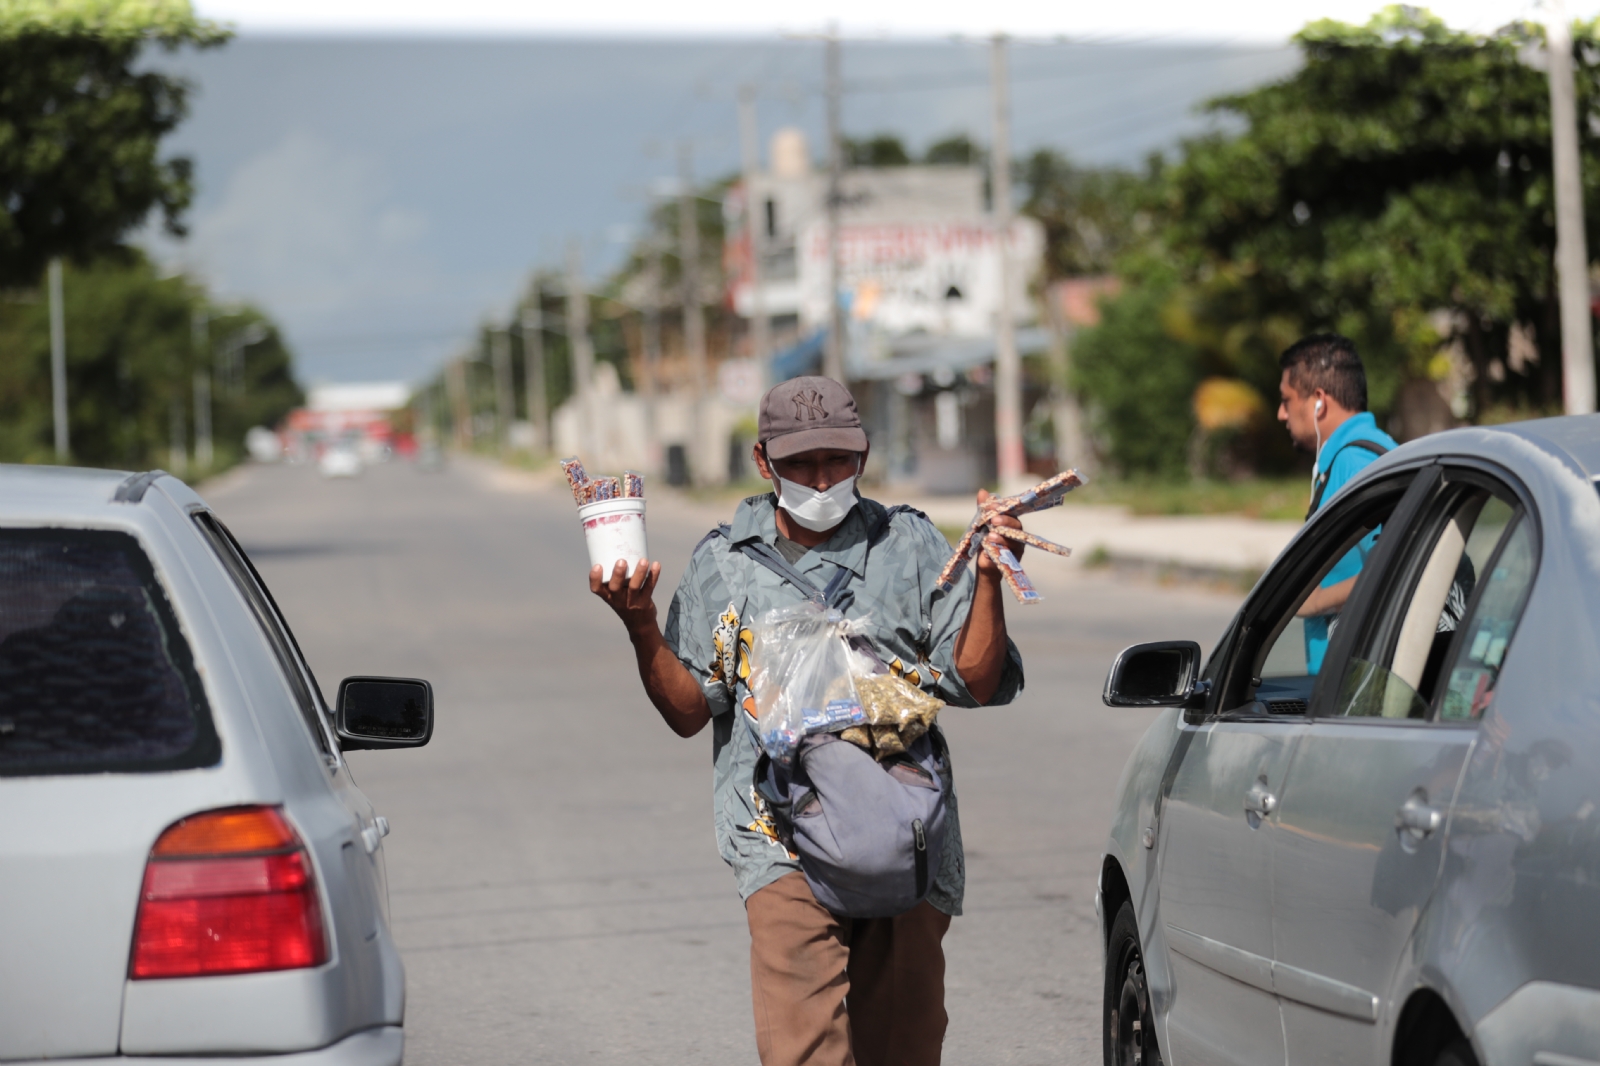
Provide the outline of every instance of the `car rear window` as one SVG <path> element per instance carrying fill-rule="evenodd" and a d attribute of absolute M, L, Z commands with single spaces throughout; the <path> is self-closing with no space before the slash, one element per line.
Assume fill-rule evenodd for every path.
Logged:
<path fill-rule="evenodd" d="M 147 556 L 134 536 L 114 530 L 0 529 L 0 776 L 105 772 L 147 772 L 205 766 L 219 761 L 220 747 L 191 652 Z"/>

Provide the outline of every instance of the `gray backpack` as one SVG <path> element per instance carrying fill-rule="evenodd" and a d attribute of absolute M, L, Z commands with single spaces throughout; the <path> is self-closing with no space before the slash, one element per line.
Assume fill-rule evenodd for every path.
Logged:
<path fill-rule="evenodd" d="M 854 918 L 892 917 L 909 911 L 925 898 L 939 869 L 947 834 L 946 808 L 951 788 L 951 773 L 942 736 L 936 725 L 903 753 L 879 763 L 871 754 L 831 733 L 804 737 L 792 766 L 781 766 L 763 754 L 756 765 L 753 784 L 772 809 L 781 841 L 796 855 L 817 901 L 833 913 Z M 835 608 L 842 602 L 853 574 L 841 566 L 825 589 L 819 589 L 775 550 L 759 541 L 739 546 L 744 555 L 778 574 L 805 597 Z M 871 528 L 868 547 L 884 533 L 898 507 L 884 511 Z M 727 536 L 726 526 L 710 534 Z"/>
<path fill-rule="evenodd" d="M 830 733 L 804 737 L 794 763 L 786 768 L 762 754 L 756 769 L 756 786 L 773 810 L 781 840 L 800 857 L 800 866 L 818 902 L 833 913 L 856 918 L 892 917 L 909 911 L 925 898 L 939 869 L 946 837 L 946 809 L 951 780 L 943 742 L 936 726 L 901 754 L 879 763 L 867 751 Z"/>

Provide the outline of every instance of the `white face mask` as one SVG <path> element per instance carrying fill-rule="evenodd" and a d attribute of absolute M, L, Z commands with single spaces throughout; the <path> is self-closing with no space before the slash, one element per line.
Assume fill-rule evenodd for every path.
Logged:
<path fill-rule="evenodd" d="M 853 491 L 856 477 L 852 476 L 844 479 L 822 492 L 779 478 L 774 474 L 779 490 L 779 504 L 801 527 L 814 532 L 826 531 L 839 524 L 856 504 Z"/>

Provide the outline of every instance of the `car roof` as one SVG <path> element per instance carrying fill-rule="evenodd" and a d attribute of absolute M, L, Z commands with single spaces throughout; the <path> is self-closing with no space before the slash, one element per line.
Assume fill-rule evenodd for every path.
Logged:
<path fill-rule="evenodd" d="M 57 466 L 0 464 L 0 498 L 5 504 L 0 513 L 17 510 L 33 513 L 44 511 L 59 512 L 62 517 L 79 517 L 105 510 L 113 501 L 119 488 L 137 475 L 124 471 Z"/>
<path fill-rule="evenodd" d="M 1547 450 L 1563 451 L 1592 478 L 1600 473 L 1600 414 L 1556 417 L 1508 424 L 1495 428 L 1499 431 L 1524 438 L 1534 443 L 1546 445 Z"/>

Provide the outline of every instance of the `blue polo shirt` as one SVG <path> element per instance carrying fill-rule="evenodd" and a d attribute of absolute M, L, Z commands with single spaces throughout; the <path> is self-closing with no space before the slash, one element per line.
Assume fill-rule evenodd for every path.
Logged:
<path fill-rule="evenodd" d="M 1314 477 L 1319 477 L 1324 468 L 1330 472 L 1318 509 L 1324 508 L 1355 475 L 1379 457 L 1363 447 L 1345 447 L 1353 441 L 1362 440 L 1375 442 L 1390 450 L 1398 446 L 1396 441 L 1377 427 L 1374 416 L 1369 412 L 1362 412 L 1349 418 L 1334 431 L 1323 444 L 1314 467 Z M 1305 619 L 1304 624 L 1308 674 L 1318 674 L 1329 642 L 1332 625 L 1338 619 L 1336 615 Z M 1367 535 L 1341 559 L 1321 582 L 1321 587 L 1330 587 L 1360 573 L 1380 531 L 1380 527 Z"/>

